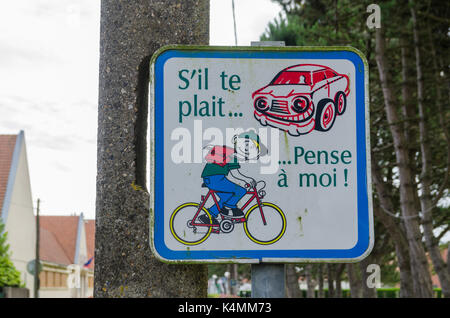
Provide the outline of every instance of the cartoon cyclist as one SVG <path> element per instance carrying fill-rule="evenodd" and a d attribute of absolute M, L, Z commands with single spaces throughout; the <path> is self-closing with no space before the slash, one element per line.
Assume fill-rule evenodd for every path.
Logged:
<path fill-rule="evenodd" d="M 246 176 L 239 172 L 240 166 L 237 160 L 253 160 L 258 158 L 267 154 L 267 148 L 260 142 L 260 138 L 254 131 L 250 131 L 242 133 L 233 137 L 233 141 L 234 147 L 232 148 L 225 146 L 213 146 L 205 158 L 207 162 L 201 175 L 205 186 L 212 190 L 217 191 L 216 193 L 220 199 L 218 203 L 220 212 L 215 204 L 208 209 L 211 215 L 213 224 L 219 224 L 217 217 L 221 214 L 226 217 L 235 218 L 242 218 L 244 215 L 243 211 L 237 207 L 237 204 L 243 196 L 247 193 L 246 189 L 238 184 L 231 181 L 226 177 L 230 174 L 235 180 L 245 181 L 252 186 L 256 186 L 256 181 L 252 178 Z M 202 223 L 209 224 L 210 222 L 208 215 L 201 215 L 199 218 Z M 239 176 L 235 175 L 234 171 L 238 172 Z"/>

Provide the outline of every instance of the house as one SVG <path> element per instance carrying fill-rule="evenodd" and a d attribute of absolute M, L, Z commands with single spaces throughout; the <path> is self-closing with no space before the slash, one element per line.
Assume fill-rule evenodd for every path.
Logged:
<path fill-rule="evenodd" d="M 93 279 L 95 235 L 95 220 L 85 220 L 82 213 L 78 216 L 57 216 L 39 215 L 39 257 L 43 268 L 40 274 L 40 282 L 39 297 L 91 297 L 93 292 Z M 29 295 L 33 298 L 34 284 L 34 276 L 27 271 L 27 264 L 36 258 L 36 217 L 34 211 L 27 157 L 24 132 L 20 131 L 18 135 L 0 135 L 0 219 L 5 225 L 5 230 L 8 234 L 8 244 L 10 245 L 11 259 L 15 266 L 21 273 L 22 281 L 29 290 Z"/>
<path fill-rule="evenodd" d="M 33 296 L 34 282 L 34 277 L 27 272 L 27 263 L 35 259 L 36 229 L 36 223 L 33 208 L 33 204 L 24 132 L 20 131 L 18 135 L 0 135 L 0 216 L 1 220 L 5 225 L 5 230 L 8 234 L 8 242 L 10 246 L 11 259 L 15 266 L 21 273 L 21 277 L 25 287 L 29 289 L 31 298 Z"/>
<path fill-rule="evenodd" d="M 93 274 L 94 238 L 95 224 L 94 220 L 85 220 L 82 212 L 79 216 L 40 216 L 40 259 L 43 266 L 43 270 L 40 274 L 40 292 L 39 296 L 42 298 L 81 298 L 92 297 L 93 293 Z"/>
<path fill-rule="evenodd" d="M 95 254 L 95 220 L 91 219 L 89 220 L 85 220 L 85 226 L 86 236 L 87 246 L 88 260 L 88 264 L 85 264 L 84 267 L 89 269 L 94 270 L 95 262 L 94 256 Z M 93 286 L 93 282 L 92 280 L 92 284 Z"/>

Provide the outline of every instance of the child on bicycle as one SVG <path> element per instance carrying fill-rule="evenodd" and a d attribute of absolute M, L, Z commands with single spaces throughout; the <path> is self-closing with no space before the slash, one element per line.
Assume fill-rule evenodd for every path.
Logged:
<path fill-rule="evenodd" d="M 247 160 L 258 159 L 261 154 L 265 155 L 267 151 L 266 147 L 260 142 L 259 137 L 254 131 L 249 131 L 233 136 L 233 148 L 225 146 L 213 146 L 205 158 L 207 162 L 201 175 L 205 186 L 212 190 L 217 191 L 216 193 L 220 200 L 219 201 L 220 212 L 214 203 L 208 210 L 212 218 L 212 224 L 219 224 L 216 218 L 221 214 L 226 217 L 238 218 L 242 218 L 244 215 L 243 211 L 237 207 L 237 204 L 243 196 L 247 193 L 246 189 L 238 184 L 231 181 L 227 178 L 229 174 L 238 180 L 243 180 L 232 174 L 236 170 L 252 187 L 256 185 L 255 179 L 244 176 L 239 172 L 240 166 L 237 159 L 243 159 Z M 210 224 L 208 216 L 203 215 L 198 218 L 204 223 Z"/>

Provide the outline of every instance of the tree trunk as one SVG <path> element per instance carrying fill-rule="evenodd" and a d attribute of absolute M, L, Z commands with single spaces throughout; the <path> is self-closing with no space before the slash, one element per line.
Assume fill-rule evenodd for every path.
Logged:
<path fill-rule="evenodd" d="M 433 209 L 431 190 L 431 154 L 428 137 L 428 129 L 425 118 L 424 100 L 423 75 L 421 64 L 420 43 L 417 21 L 414 7 L 411 7 L 411 13 L 413 24 L 414 46 L 416 61 L 417 85 L 417 94 L 419 114 L 419 126 L 421 155 L 422 171 L 420 177 L 421 189 L 422 195 L 419 197 L 421 205 L 423 222 L 422 223 L 425 241 L 434 269 L 438 276 L 440 281 L 444 297 L 450 298 L 450 277 L 447 271 L 439 249 L 438 242 L 435 238 L 433 232 L 433 228 L 432 207 Z"/>
<path fill-rule="evenodd" d="M 375 287 L 369 287 L 368 284 L 368 276 L 367 269 L 368 265 L 372 263 L 370 258 L 372 257 L 368 256 L 359 263 L 362 281 L 362 297 L 365 298 L 376 298 L 377 296 Z"/>
<path fill-rule="evenodd" d="M 400 39 L 401 46 L 402 88 L 401 90 L 402 94 L 402 113 L 404 121 L 404 125 L 403 129 L 405 136 L 405 141 L 407 146 L 408 158 L 414 158 L 417 151 L 415 146 L 417 138 L 416 130 L 413 122 L 417 117 L 417 109 L 416 102 L 413 98 L 413 94 L 414 80 L 411 68 L 412 63 L 411 58 L 409 53 L 412 48 L 408 46 L 410 43 L 405 36 Z M 410 182 L 413 186 L 415 184 L 416 168 L 413 160 L 409 160 L 409 166 L 411 170 L 411 178 Z M 413 191 L 416 210 L 420 210 L 420 205 L 417 193 L 417 191 Z"/>
<path fill-rule="evenodd" d="M 408 244 L 403 230 L 400 225 L 395 222 L 392 217 L 381 211 L 381 208 L 374 204 L 374 213 L 377 218 L 382 222 L 389 234 L 393 242 L 394 242 L 397 259 L 398 264 L 400 272 L 400 297 L 405 298 L 410 298 L 414 297 L 414 289 L 411 270 L 411 266 L 410 257 L 408 249 Z"/>
<path fill-rule="evenodd" d="M 385 40 L 382 32 L 382 28 L 376 30 L 376 60 L 384 98 L 385 108 L 390 129 L 393 138 L 396 157 L 396 163 L 398 167 L 400 188 L 400 204 L 407 235 L 414 283 L 415 297 L 432 297 L 432 289 L 431 278 L 424 248 L 421 241 L 422 237 L 420 230 L 415 207 L 414 192 L 415 186 L 411 184 L 412 174 L 409 164 L 407 146 L 404 134 L 400 127 L 397 113 L 395 107 L 395 103 L 389 78 L 388 69 L 385 54 Z"/>
<path fill-rule="evenodd" d="M 291 264 L 287 264 L 286 267 L 286 294 L 288 298 L 302 298 L 302 294 L 300 289 L 299 286 L 298 280 L 298 276 L 295 270 L 295 265 Z"/>
<path fill-rule="evenodd" d="M 335 296 L 334 280 L 335 274 L 335 270 L 333 264 L 327 264 L 327 269 L 328 287 L 328 298 L 334 298 Z"/>
<path fill-rule="evenodd" d="M 169 1 L 153 0 L 120 1 L 102 0 L 101 5 L 100 34 L 99 100 L 98 113 L 96 205 L 96 233 L 94 297 L 207 297 L 207 267 L 203 265 L 169 265 L 156 260 L 150 249 L 149 238 L 149 194 L 146 190 L 147 139 L 149 70 L 150 56 L 163 45 L 173 43 L 196 44 L 209 44 L 209 0 Z"/>
<path fill-rule="evenodd" d="M 351 263 L 350 263 L 346 265 L 348 278 L 349 279 L 350 289 L 350 294 L 351 298 L 361 298 L 362 296 L 362 282 L 358 275 L 357 271 L 355 269 L 355 264 Z"/>
<path fill-rule="evenodd" d="M 238 264 L 232 264 L 232 268 L 231 277 L 233 282 L 234 280 L 234 284 L 235 285 L 231 286 L 232 294 L 234 295 L 238 295 L 239 291 L 239 286 L 238 282 L 239 278 L 238 271 Z"/>
<path fill-rule="evenodd" d="M 403 245 L 397 244 L 395 245 L 397 260 L 399 266 L 400 272 L 400 285 L 399 298 L 414 298 L 414 289 L 413 282 L 411 276 L 412 276 L 411 269 L 411 265 L 407 248 L 405 250 Z"/>
<path fill-rule="evenodd" d="M 345 267 L 345 264 L 336 264 L 335 281 L 336 279 L 336 290 L 335 294 L 336 298 L 342 298 L 342 291 L 341 280 L 343 271 Z"/>
<path fill-rule="evenodd" d="M 386 229 L 395 245 L 397 259 L 400 271 L 400 296 L 409 298 L 414 296 L 414 291 L 412 283 L 412 278 L 410 258 L 408 248 L 408 243 L 405 232 L 401 226 L 401 225 L 396 222 L 392 215 L 388 215 L 388 212 L 392 214 L 394 210 L 391 198 L 381 175 L 380 167 L 378 165 L 376 156 L 372 153 L 372 178 L 380 205 L 379 207 L 376 201 L 373 206 L 375 216 L 378 218 Z"/>
<path fill-rule="evenodd" d="M 411 122 L 417 115 L 415 107 L 415 102 L 413 101 L 412 86 L 411 80 L 412 76 L 410 69 L 410 63 L 408 54 L 409 50 L 408 43 L 404 37 L 400 38 L 401 44 L 401 49 L 402 81 L 402 112 L 404 119 L 404 123 L 405 139 L 409 146 L 415 139 L 412 133 L 412 127 Z M 409 147 L 410 158 L 412 157 L 411 154 L 412 149 Z"/>
<path fill-rule="evenodd" d="M 305 273 L 307 285 L 307 298 L 315 298 L 315 293 L 314 291 L 316 284 L 313 280 L 312 271 L 313 264 L 307 264 L 305 267 Z"/>
<path fill-rule="evenodd" d="M 318 298 L 323 298 L 325 297 L 324 290 L 324 281 L 323 264 L 319 264 L 318 269 Z"/>

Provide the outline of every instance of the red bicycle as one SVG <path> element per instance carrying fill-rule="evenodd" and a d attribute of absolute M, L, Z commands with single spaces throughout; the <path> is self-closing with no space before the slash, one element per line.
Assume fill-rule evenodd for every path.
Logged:
<path fill-rule="evenodd" d="M 240 218 L 231 217 L 220 214 L 220 219 L 219 224 L 213 224 L 211 215 L 205 205 L 209 198 L 212 198 L 219 211 L 220 209 L 217 196 L 217 191 L 209 189 L 206 196 L 202 195 L 200 203 L 189 202 L 179 205 L 173 212 L 170 218 L 170 230 L 175 239 L 181 243 L 187 245 L 197 245 L 203 242 L 209 237 L 211 233 L 219 234 L 224 233 L 224 234 L 231 233 L 234 229 L 235 224 L 242 223 L 246 234 L 249 239 L 255 243 L 263 245 L 268 245 L 277 242 L 284 234 L 286 230 L 286 218 L 282 210 L 275 204 L 268 202 L 261 202 L 267 193 L 263 190 L 265 186 L 265 181 L 259 181 L 252 185 L 246 184 L 247 191 L 246 195 L 250 196 L 246 202 L 241 208 L 244 213 L 244 217 Z M 206 215 L 210 221 L 209 224 L 201 222 L 198 218 L 202 215 Z M 264 182 L 264 186 L 258 190 L 257 185 Z M 256 199 L 256 204 L 250 207 L 248 206 Z"/>

